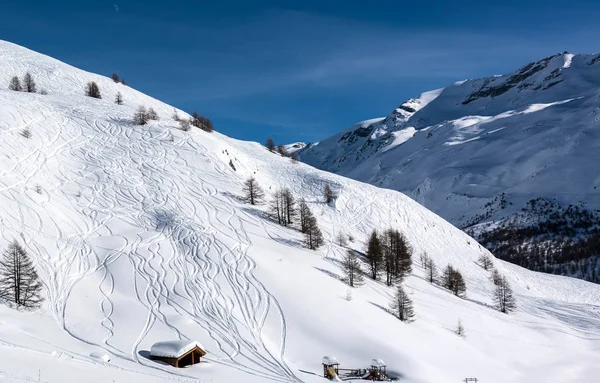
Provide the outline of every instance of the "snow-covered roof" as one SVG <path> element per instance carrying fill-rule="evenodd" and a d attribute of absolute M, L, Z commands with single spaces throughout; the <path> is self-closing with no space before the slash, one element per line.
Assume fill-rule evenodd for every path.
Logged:
<path fill-rule="evenodd" d="M 151 348 L 151 355 L 154 356 L 172 358 L 176 358 L 180 357 L 194 348 L 198 347 L 203 350 L 205 350 L 203 346 L 199 342 L 195 341 L 185 340 L 175 340 L 171 341 L 156 342 Z"/>
<path fill-rule="evenodd" d="M 372 359 L 371 362 L 371 366 L 382 367 L 386 367 L 386 366 L 385 362 L 381 359 Z"/>
<path fill-rule="evenodd" d="M 322 363 L 326 365 L 332 365 L 339 364 L 339 362 L 336 357 L 332 356 L 324 356 L 322 359 Z"/>

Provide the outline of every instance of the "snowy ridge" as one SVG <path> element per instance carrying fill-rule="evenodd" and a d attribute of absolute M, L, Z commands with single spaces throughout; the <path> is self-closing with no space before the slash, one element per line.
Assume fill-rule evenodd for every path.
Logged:
<path fill-rule="evenodd" d="M 321 357 L 335 354 L 342 366 L 364 368 L 373 357 L 383 359 L 408 382 L 457 382 L 470 375 L 491 383 L 539 381 L 565 383 L 600 374 L 598 349 L 600 336 L 600 286 L 581 281 L 536 273 L 496 260 L 495 267 L 507 276 L 517 295 L 519 311 L 509 316 L 490 309 L 492 285 L 488 273 L 475 263 L 487 251 L 458 229 L 403 194 L 350 180 L 267 152 L 261 145 L 198 130 L 183 132 L 171 118 L 173 108 L 111 80 L 79 70 L 10 43 L 0 42 L 0 80 L 29 71 L 48 95 L 19 93 L 0 88 L 0 236 L 3 246 L 16 237 L 33 257 L 45 286 L 46 302 L 39 312 L 19 312 L 0 304 L 0 379 L 17 382 L 40 379 L 46 382 L 114 381 L 119 382 L 322 382 Z M 393 290 L 370 280 L 347 300 L 339 262 L 346 250 L 332 241 L 341 231 L 356 238 L 349 246 L 361 252 L 371 230 L 392 227 L 402 230 L 415 250 L 413 275 L 406 279 L 405 288 L 414 301 L 417 321 L 404 325 L 385 311 Z M 317 253 L 303 249 L 298 231 L 282 228 L 265 217 L 266 206 L 254 208 L 239 201 L 243 181 L 253 174 L 267 192 L 286 185 L 298 198 L 306 198 L 320 225 L 327 243 Z M 180 371 L 147 359 L 152 344 L 170 339 L 197 340 L 207 348 L 206 362 Z M 452 262 L 466 277 L 468 299 L 462 300 L 425 281 L 417 257 L 426 251 L 440 267 Z M 136 127 L 129 122 L 139 104 L 156 109 L 161 120 Z M 98 81 L 103 100 L 83 96 L 84 85 L 91 80 Z M 338 196 L 333 207 L 322 203 L 320 193 L 327 182 Z M 466 340 L 451 332 L 461 317 L 468 333 Z M 110 355 L 110 364 L 89 356 L 98 352 Z M 112 95 L 122 92 L 125 105 L 114 105 Z M 29 139 L 19 134 L 26 127 L 33 133 Z"/>
<path fill-rule="evenodd" d="M 577 55 L 565 53 L 545 58 L 504 75 L 458 82 L 434 93 L 434 97 L 417 110 L 396 110 L 383 120 L 370 126 L 370 130 L 387 132 L 375 138 L 369 136 L 349 145 L 336 135 L 321 141 L 317 147 L 308 146 L 299 153 L 299 158 L 310 165 L 371 184 L 403 192 L 460 227 L 506 219 L 519 212 L 533 199 L 544 198 L 555 201 L 565 208 L 582 203 L 588 211 L 600 211 L 600 166 L 595 158 L 600 149 L 600 55 Z M 507 203 L 500 208 L 489 209 L 501 196 Z"/>

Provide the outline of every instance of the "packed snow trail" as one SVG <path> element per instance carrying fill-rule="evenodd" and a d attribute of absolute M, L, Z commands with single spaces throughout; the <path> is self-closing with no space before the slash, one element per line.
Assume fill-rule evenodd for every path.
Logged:
<path fill-rule="evenodd" d="M 321 382 L 320 369 L 321 356 L 335 353 L 345 365 L 361 368 L 374 357 L 381 357 L 401 370 L 407 382 L 452 382 L 462 380 L 467 372 L 491 383 L 538 381 L 562 383 L 598 374 L 600 338 L 600 287 L 579 281 L 534 273 L 495 260 L 495 267 L 508 277 L 518 298 L 519 311 L 509 316 L 492 310 L 490 275 L 475 263 L 486 251 L 465 234 L 400 193 L 380 189 L 320 171 L 266 151 L 262 146 L 199 130 L 181 131 L 172 117 L 173 108 L 112 80 L 79 70 L 11 44 L 0 42 L 0 79 L 29 71 L 49 95 L 30 94 L 0 90 L 0 247 L 17 238 L 33 257 L 45 287 L 46 303 L 35 313 L 20 312 L 0 304 L 0 375 L 13 379 L 38 379 L 26 367 L 33 356 L 45 381 L 65 383 L 93 378 L 98 381 L 157 382 Z M 348 288 L 341 280 L 340 260 L 347 249 L 333 243 L 338 232 L 353 236 L 348 247 L 362 252 L 372 229 L 400 228 L 415 250 L 413 275 L 404 282 L 415 303 L 417 321 L 407 326 L 385 311 L 394 290 L 371 279 L 353 292 L 351 302 L 344 298 Z M 243 181 L 252 174 L 269 194 L 283 186 L 308 202 L 325 236 L 325 244 L 317 253 L 304 249 L 299 231 L 280 227 L 267 216 L 267 205 L 250 206 L 240 201 Z M 202 364 L 179 370 L 147 359 L 152 343 L 172 339 L 199 340 L 209 351 Z M 461 300 L 426 282 L 417 258 L 426 251 L 441 268 L 450 262 L 462 271 L 467 281 L 468 299 Z M 144 126 L 133 126 L 130 119 L 138 105 L 154 107 L 161 119 Z M 104 99 L 91 99 L 82 94 L 83 85 L 92 80 L 98 83 Z M 322 202 L 323 185 L 330 184 L 338 196 L 330 206 Z M 451 331 L 458 318 L 463 318 L 469 336 L 462 340 Z M 106 364 L 89 356 L 94 352 L 109 353 L 112 362 Z M 116 91 L 121 91 L 126 105 L 112 103 Z M 23 137 L 23 129 L 31 130 L 31 138 Z"/>

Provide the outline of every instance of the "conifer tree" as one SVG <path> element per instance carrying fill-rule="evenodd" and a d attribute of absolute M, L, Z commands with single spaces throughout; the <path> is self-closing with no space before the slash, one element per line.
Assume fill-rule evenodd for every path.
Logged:
<path fill-rule="evenodd" d="M 40 305 L 43 300 L 41 295 L 42 287 L 39 277 L 31 260 L 22 246 L 16 240 L 8 246 L 0 262 L 0 291 L 4 292 L 5 298 L 19 306 L 27 308 L 34 308 Z"/>
<path fill-rule="evenodd" d="M 214 129 L 211 120 L 204 116 L 200 115 L 195 111 L 194 111 L 192 115 L 191 123 L 192 125 L 201 129 L 207 132 L 212 132 Z"/>
<path fill-rule="evenodd" d="M 490 256 L 486 254 L 483 254 L 479 257 L 478 262 L 478 263 L 483 269 L 487 271 L 493 268 L 493 262 Z"/>
<path fill-rule="evenodd" d="M 115 97 L 115 103 L 118 105 L 122 105 L 123 103 L 123 98 L 121 92 L 117 92 L 117 93 Z"/>
<path fill-rule="evenodd" d="M 179 121 L 181 130 L 185 131 L 189 131 L 191 127 L 191 124 L 189 119 L 180 119 Z"/>
<path fill-rule="evenodd" d="M 438 276 L 438 272 L 437 267 L 435 263 L 431 257 L 427 256 L 426 257 L 425 261 L 426 267 L 426 272 L 427 280 L 431 283 L 436 283 Z"/>
<path fill-rule="evenodd" d="M 87 83 L 85 91 L 85 94 L 89 97 L 100 99 L 101 99 L 101 96 L 99 88 L 97 84 L 93 81 Z"/>
<path fill-rule="evenodd" d="M 147 110 L 147 119 L 150 120 L 157 120 L 159 119 L 158 115 L 155 110 L 151 107 Z"/>
<path fill-rule="evenodd" d="M 292 225 L 294 217 L 296 216 L 296 204 L 295 199 L 292 193 L 289 189 L 285 188 L 282 194 L 284 211 L 286 220 L 286 225 Z"/>
<path fill-rule="evenodd" d="M 273 151 L 274 151 L 276 147 L 274 142 L 272 138 L 270 137 L 266 139 L 265 146 L 268 150 Z"/>
<path fill-rule="evenodd" d="M 366 253 L 366 257 L 369 263 L 369 269 L 370 277 L 375 280 L 378 278 L 379 273 L 381 269 L 382 255 L 382 250 L 380 241 L 377 232 L 374 230 L 371 235 L 368 243 Z"/>
<path fill-rule="evenodd" d="M 412 249 L 403 234 L 397 230 L 391 229 L 387 229 L 381 237 L 383 260 L 383 266 L 386 277 L 386 285 L 391 286 L 394 282 L 403 280 L 412 270 Z"/>
<path fill-rule="evenodd" d="M 118 83 L 120 79 L 119 78 L 118 74 L 115 71 L 112 75 L 112 80 L 116 83 Z"/>
<path fill-rule="evenodd" d="M 444 271 L 442 275 L 441 280 L 442 286 L 446 288 L 451 291 L 455 295 L 462 298 L 466 297 L 466 285 L 463 277 L 461 273 L 450 265 L 448 265 Z"/>
<path fill-rule="evenodd" d="M 361 267 L 360 262 L 356 254 L 352 249 L 348 249 L 345 256 L 342 261 L 342 266 L 345 273 L 345 279 L 346 283 L 348 283 L 350 287 L 356 287 L 362 285 L 364 282 L 363 273 Z"/>
<path fill-rule="evenodd" d="M 390 303 L 390 310 L 396 317 L 402 321 L 412 321 L 415 315 L 412 301 L 404 290 L 402 284 L 398 284 L 396 292 Z"/>
<path fill-rule="evenodd" d="M 244 195 L 244 201 L 253 205 L 260 204 L 264 197 L 264 193 L 262 189 L 254 177 L 250 176 L 244 183 L 243 189 Z"/>
<path fill-rule="evenodd" d="M 312 215 L 312 213 L 309 208 L 304 199 L 301 199 L 299 203 L 298 212 L 299 212 L 300 224 L 300 231 L 303 233 L 307 233 L 309 226 L 309 219 Z"/>
<path fill-rule="evenodd" d="M 281 189 L 275 192 L 273 199 L 271 203 L 271 213 L 274 218 L 278 221 L 278 223 L 284 226 L 288 226 L 292 224 L 293 220 L 296 215 L 296 203 L 293 195 L 289 189 L 285 188 L 286 189 Z"/>
<path fill-rule="evenodd" d="M 307 229 L 305 233 L 305 246 L 311 250 L 315 250 L 319 248 L 323 243 L 323 237 L 318 225 L 316 218 L 312 214 L 309 209 L 309 214 L 307 218 Z"/>
<path fill-rule="evenodd" d="M 339 232 L 336 237 L 336 242 L 339 246 L 344 247 L 345 247 L 348 245 L 347 241 L 347 237 L 343 232 Z"/>
<path fill-rule="evenodd" d="M 516 309 L 516 301 L 514 297 L 512 289 L 506 278 L 502 275 L 499 282 L 496 286 L 493 295 L 495 306 L 498 310 L 504 313 L 510 313 Z"/>
<path fill-rule="evenodd" d="M 502 277 L 498 270 L 494 269 L 493 269 L 491 277 L 492 281 L 496 286 L 500 284 L 502 281 Z"/>
<path fill-rule="evenodd" d="M 458 336 L 463 337 L 465 337 L 466 333 L 461 319 L 459 318 L 455 332 Z"/>
<path fill-rule="evenodd" d="M 23 89 L 21 85 L 21 83 L 18 77 L 19 76 L 13 76 L 10 82 L 9 86 L 9 90 L 16 91 L 22 91 Z"/>
<path fill-rule="evenodd" d="M 37 89 L 36 84 L 33 78 L 29 72 L 27 72 L 24 77 L 23 80 L 23 91 L 30 93 L 36 93 Z"/>
<path fill-rule="evenodd" d="M 148 122 L 148 118 L 146 108 L 143 106 L 139 106 L 134 115 L 133 122 L 136 125 L 144 125 Z"/>
<path fill-rule="evenodd" d="M 325 202 L 329 204 L 329 203 L 333 202 L 334 198 L 334 194 L 332 189 L 329 184 L 325 184 L 324 188 L 323 189 L 323 195 Z"/>
<path fill-rule="evenodd" d="M 271 216 L 276 220 L 278 224 L 286 226 L 285 214 L 284 209 L 283 195 L 283 191 L 281 189 L 274 192 L 270 205 L 271 212 Z"/>
<path fill-rule="evenodd" d="M 281 155 L 285 157 L 289 156 L 287 150 L 284 145 L 281 144 L 277 146 L 277 152 Z"/>

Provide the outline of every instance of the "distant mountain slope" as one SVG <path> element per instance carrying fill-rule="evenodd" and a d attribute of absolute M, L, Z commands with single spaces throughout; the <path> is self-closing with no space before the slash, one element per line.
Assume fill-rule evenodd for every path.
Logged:
<path fill-rule="evenodd" d="M 600 252 L 598 230 L 600 226 L 600 160 L 600 55 L 576 55 L 564 53 L 544 58 L 505 75 L 458 82 L 443 89 L 425 93 L 420 98 L 406 102 L 384 119 L 344 131 L 298 152 L 300 159 L 313 166 L 375 185 L 401 191 L 460 227 L 468 228 L 498 256 L 535 269 L 574 275 L 600 282 L 594 257 Z M 506 234 L 506 226 L 518 221 L 525 232 L 510 234 L 519 238 L 517 242 L 501 239 Z M 540 199 L 555 207 L 553 216 L 531 208 L 531 201 Z M 580 242 L 565 256 L 565 243 L 589 237 L 593 244 Z M 565 222 L 565 214 L 576 215 L 575 206 L 581 215 Z M 578 226 L 579 217 L 585 222 Z"/>

